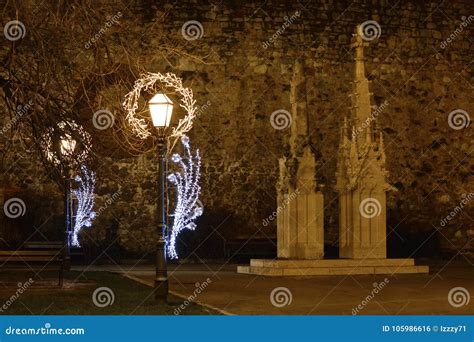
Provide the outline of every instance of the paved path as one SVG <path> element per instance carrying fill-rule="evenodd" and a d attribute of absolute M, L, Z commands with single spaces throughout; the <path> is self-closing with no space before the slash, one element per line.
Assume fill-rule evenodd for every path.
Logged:
<path fill-rule="evenodd" d="M 448 294 L 451 289 L 457 287 L 464 287 L 470 295 L 474 295 L 474 267 L 466 263 L 451 263 L 445 268 L 442 263 L 435 266 L 431 265 L 430 275 L 363 276 L 278 277 L 267 277 L 237 274 L 235 265 L 222 265 L 214 264 L 200 265 L 184 264 L 170 267 L 170 291 L 183 297 L 196 296 L 195 301 L 228 314 L 246 315 L 275 314 L 328 315 L 337 314 L 350 315 L 354 313 L 366 315 L 371 314 L 407 315 L 412 314 L 427 315 L 438 314 L 474 314 L 474 298 L 466 305 L 456 308 L 448 303 Z M 151 286 L 153 282 L 153 266 L 142 266 L 130 268 L 126 266 L 114 267 L 92 267 L 88 270 L 105 270 L 119 272 Z M 271 291 L 279 287 L 286 288 L 287 298 L 291 297 L 291 303 L 282 307 L 277 307 L 270 302 Z M 198 294 L 196 288 L 203 283 L 208 279 L 209 285 Z M 279 298 L 285 301 L 285 294 Z"/>

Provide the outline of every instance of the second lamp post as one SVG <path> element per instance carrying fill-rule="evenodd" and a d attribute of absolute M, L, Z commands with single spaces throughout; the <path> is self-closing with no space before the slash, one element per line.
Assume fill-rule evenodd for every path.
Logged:
<path fill-rule="evenodd" d="M 76 141 L 67 133 L 61 140 L 60 151 L 64 158 L 62 167 L 63 171 L 64 183 L 64 200 L 65 230 L 65 244 L 63 252 L 64 257 L 65 269 L 68 270 L 70 269 L 70 249 L 71 245 L 72 223 L 72 210 L 71 187 L 71 180 L 72 172 L 70 164 L 76 145 Z"/>

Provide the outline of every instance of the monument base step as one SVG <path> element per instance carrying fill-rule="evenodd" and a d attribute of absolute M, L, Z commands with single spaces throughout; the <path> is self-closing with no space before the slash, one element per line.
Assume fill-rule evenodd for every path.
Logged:
<path fill-rule="evenodd" d="M 271 276 L 311 276 L 334 275 L 359 275 L 382 274 L 426 274 L 430 271 L 428 266 L 418 266 L 414 264 L 414 259 L 331 259 L 309 260 L 285 259 L 252 259 L 249 266 L 238 266 L 237 273 Z"/>

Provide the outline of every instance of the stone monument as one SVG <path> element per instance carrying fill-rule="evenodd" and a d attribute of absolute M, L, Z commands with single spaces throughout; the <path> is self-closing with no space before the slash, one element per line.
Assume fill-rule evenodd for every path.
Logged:
<path fill-rule="evenodd" d="M 382 132 L 378 131 L 376 124 L 376 118 L 377 108 L 371 105 L 371 94 L 369 90 L 369 82 L 365 74 L 364 47 L 366 43 L 362 39 L 360 34 L 355 34 L 356 40 L 353 46 L 356 52 L 355 63 L 355 78 L 351 95 L 352 105 L 351 132 L 349 132 L 348 120 L 345 119 L 341 134 L 338 157 L 336 190 L 339 194 L 339 257 L 344 258 L 360 259 L 373 258 L 386 258 L 386 192 L 392 189 L 391 185 L 387 182 L 388 173 L 385 168 L 385 155 Z"/>
<path fill-rule="evenodd" d="M 308 123 L 306 113 L 306 102 L 304 98 L 297 98 L 306 94 L 305 81 L 301 64 L 297 62 L 294 68 L 294 73 L 291 82 L 290 100 L 292 104 L 291 113 L 292 118 L 290 144 L 290 157 L 279 159 L 280 176 L 277 188 L 277 203 L 279 210 L 277 210 L 277 242 L 278 258 L 299 259 L 321 259 L 324 254 L 324 220 L 323 216 L 324 202 L 323 194 L 319 190 L 320 186 L 316 179 L 316 162 L 308 141 Z"/>
<path fill-rule="evenodd" d="M 345 118 L 341 131 L 336 177 L 337 181 L 336 188 L 339 194 L 339 259 L 322 259 L 324 242 L 323 227 L 323 198 L 316 179 L 316 164 L 307 141 L 307 113 L 305 102 L 300 103 L 296 95 L 303 90 L 304 79 L 301 75 L 301 65 L 297 64 L 291 84 L 290 98 L 292 105 L 293 124 L 290 141 L 291 156 L 279 160 L 280 176 L 278 187 L 278 204 L 280 208 L 277 225 L 278 254 L 275 260 L 252 259 L 249 266 L 238 266 L 237 273 L 277 276 L 351 275 L 366 274 L 428 273 L 428 266 L 416 266 L 413 259 L 387 259 L 386 250 L 386 192 L 393 188 L 387 181 L 388 174 L 385 168 L 385 156 L 383 136 L 377 125 L 377 116 L 381 113 L 372 106 L 369 82 L 365 74 L 364 43 L 357 27 L 355 38 L 355 77 L 352 95 L 352 114 L 349 120 Z"/>

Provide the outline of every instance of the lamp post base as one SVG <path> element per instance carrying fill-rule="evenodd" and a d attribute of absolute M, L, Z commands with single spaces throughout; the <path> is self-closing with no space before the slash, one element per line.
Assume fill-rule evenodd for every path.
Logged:
<path fill-rule="evenodd" d="M 159 302 L 168 303 L 168 281 L 166 280 L 155 280 L 154 288 L 155 294 L 155 300 Z"/>
<path fill-rule="evenodd" d="M 154 286 L 155 300 L 162 302 L 167 303 L 168 297 L 168 292 L 169 288 L 167 272 L 165 251 L 164 250 L 164 241 L 160 241 L 159 244 L 156 255 L 156 272 Z"/>
<path fill-rule="evenodd" d="M 71 263 L 70 258 L 71 257 L 67 256 L 64 261 L 63 266 L 64 270 L 66 271 L 70 271 L 71 267 Z"/>

